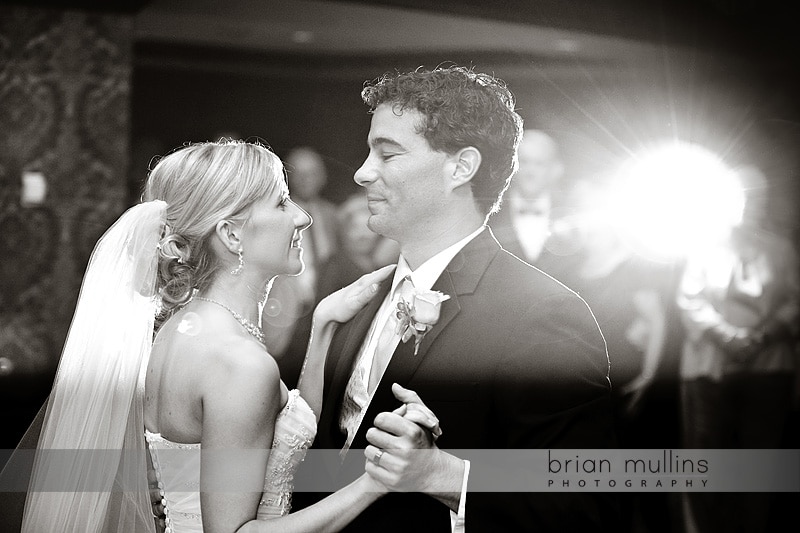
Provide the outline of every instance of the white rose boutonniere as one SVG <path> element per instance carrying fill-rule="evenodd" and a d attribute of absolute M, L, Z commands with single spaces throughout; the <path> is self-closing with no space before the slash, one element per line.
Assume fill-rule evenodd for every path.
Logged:
<path fill-rule="evenodd" d="M 397 332 L 401 337 L 403 343 L 407 342 L 413 335 L 415 339 L 415 346 L 414 355 L 417 355 L 420 344 L 425 335 L 439 320 L 442 303 L 451 297 L 438 291 L 415 289 L 409 302 L 401 298 L 397 305 L 397 317 L 399 321 Z"/>

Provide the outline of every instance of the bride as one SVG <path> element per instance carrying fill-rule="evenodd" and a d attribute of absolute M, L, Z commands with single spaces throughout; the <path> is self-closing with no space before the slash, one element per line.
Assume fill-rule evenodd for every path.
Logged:
<path fill-rule="evenodd" d="M 375 271 L 323 300 L 314 312 L 314 328 L 298 389 L 289 391 L 281 381 L 276 361 L 266 352 L 258 308 L 270 281 L 277 275 L 295 275 L 303 271 L 302 232 L 312 223 L 309 215 L 289 198 L 280 159 L 266 147 L 237 140 L 190 144 L 162 158 L 148 176 L 143 202 L 127 211 L 98 242 L 89 265 L 47 409 L 23 520 L 23 531 L 155 531 L 148 489 L 145 448 L 162 498 L 167 532 L 217 531 L 337 531 L 388 490 L 365 473 L 354 482 L 313 506 L 289 515 L 294 473 L 314 438 L 322 400 L 322 377 L 327 350 L 337 324 L 348 320 L 376 294 L 378 283 L 390 274 L 392 266 Z M 54 475 L 64 477 L 64 465 L 47 452 L 53 450 L 117 450 L 120 454 L 77 454 L 68 469 L 69 486 L 54 492 L 46 490 Z M 432 430 L 435 417 L 422 403 L 400 408 L 405 417 Z M 153 323 L 163 321 L 154 337 Z"/>

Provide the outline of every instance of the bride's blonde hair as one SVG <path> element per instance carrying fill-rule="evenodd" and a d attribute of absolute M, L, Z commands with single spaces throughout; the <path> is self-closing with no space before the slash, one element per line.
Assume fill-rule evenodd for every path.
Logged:
<path fill-rule="evenodd" d="M 283 163 L 269 148 L 259 143 L 229 140 L 214 142 L 192 143 L 178 149 L 160 159 L 148 176 L 143 200 L 162 200 L 167 203 L 166 226 L 160 244 L 158 286 L 163 303 L 162 311 L 167 312 L 187 302 L 195 289 L 204 289 L 213 279 L 220 265 L 211 247 L 211 238 L 219 221 L 226 220 L 244 222 L 248 208 L 254 203 L 281 187 L 286 187 Z"/>

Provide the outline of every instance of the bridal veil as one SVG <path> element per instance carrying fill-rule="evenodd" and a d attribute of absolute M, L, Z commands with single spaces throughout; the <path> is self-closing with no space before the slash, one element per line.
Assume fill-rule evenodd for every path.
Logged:
<path fill-rule="evenodd" d="M 121 216 L 97 243 L 84 277 L 77 305 L 49 399 L 35 459 L 23 517 L 23 532 L 58 531 L 62 532 L 155 531 L 147 482 L 147 464 L 143 417 L 144 378 L 153 339 L 154 319 L 158 304 L 156 285 L 158 252 L 157 246 L 165 225 L 166 202 L 152 201 L 134 206 Z"/>

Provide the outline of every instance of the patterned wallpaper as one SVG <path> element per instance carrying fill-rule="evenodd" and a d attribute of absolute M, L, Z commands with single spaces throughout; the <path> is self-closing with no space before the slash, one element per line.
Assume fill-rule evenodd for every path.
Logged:
<path fill-rule="evenodd" d="M 68 11 L 0 6 L 0 391 L 23 383 L 32 376 L 50 375 L 57 363 L 77 298 L 84 268 L 96 240 L 128 204 L 127 180 L 132 41 L 132 19 L 123 15 L 102 15 Z M 29 205 L 21 202 L 23 172 L 40 171 L 47 180 L 47 193 L 41 205 Z"/>

